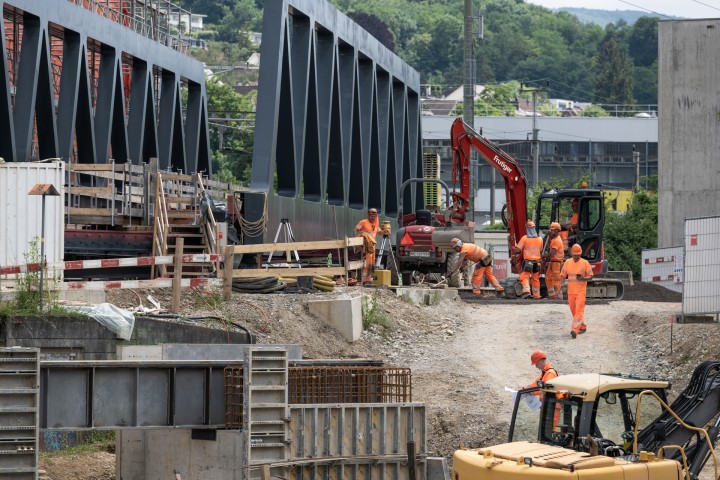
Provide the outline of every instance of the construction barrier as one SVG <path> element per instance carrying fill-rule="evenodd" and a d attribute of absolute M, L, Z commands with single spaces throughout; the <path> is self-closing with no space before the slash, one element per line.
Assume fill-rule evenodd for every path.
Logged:
<path fill-rule="evenodd" d="M 641 272 L 641 281 L 646 282 L 655 283 L 671 290 L 678 292 L 683 292 L 683 246 L 652 249 L 644 249 L 641 254 L 642 255 Z"/>

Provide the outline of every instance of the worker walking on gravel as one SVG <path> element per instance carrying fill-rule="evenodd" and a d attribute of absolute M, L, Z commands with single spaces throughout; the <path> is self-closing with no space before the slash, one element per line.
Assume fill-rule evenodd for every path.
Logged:
<path fill-rule="evenodd" d="M 562 290 L 563 282 L 562 284 L 561 270 L 564 259 L 564 248 L 562 239 L 559 234 L 562 226 L 556 222 L 552 222 L 549 228 L 549 234 L 547 261 L 547 266 L 545 274 L 548 299 L 563 299 Z"/>
<path fill-rule="evenodd" d="M 474 271 L 471 282 L 474 294 L 481 294 L 481 289 L 484 275 L 490 284 L 495 288 L 496 292 L 503 292 L 504 288 L 499 283 L 493 273 L 492 264 L 492 256 L 484 249 L 472 243 L 464 243 L 458 238 L 453 238 L 450 243 L 451 248 L 460 254 L 458 259 L 453 269 L 447 274 L 449 278 L 464 267 L 468 261 L 475 263 Z"/>
<path fill-rule="evenodd" d="M 531 296 L 530 283 L 530 279 L 532 279 L 532 297 L 535 299 L 540 299 L 540 278 L 539 278 L 541 254 L 543 247 L 543 241 L 539 236 L 535 228 L 535 223 L 530 219 L 526 225 L 526 233 L 515 247 L 515 252 L 518 253 L 522 252 L 523 261 L 522 268 L 522 273 L 518 276 L 523 288 L 522 297 L 527 298 Z"/>
<path fill-rule="evenodd" d="M 576 338 L 578 334 L 585 333 L 587 327 L 584 321 L 584 315 L 586 300 L 587 281 L 593 277 L 592 269 L 588 261 L 581 257 L 582 249 L 579 244 L 574 244 L 571 249 L 572 257 L 564 262 L 561 272 L 561 276 L 567 280 L 567 289 L 568 303 L 573 317 L 571 334 L 572 338 Z"/>
<path fill-rule="evenodd" d="M 367 219 L 362 220 L 355 226 L 355 235 L 363 237 L 363 251 L 365 260 L 362 272 L 362 284 L 372 283 L 373 279 L 375 260 L 376 240 L 376 236 L 380 229 L 379 224 L 378 213 L 376 208 L 369 208 Z"/>

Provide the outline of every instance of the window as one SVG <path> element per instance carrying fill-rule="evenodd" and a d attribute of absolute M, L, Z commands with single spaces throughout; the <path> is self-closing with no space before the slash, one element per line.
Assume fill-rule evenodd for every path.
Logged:
<path fill-rule="evenodd" d="M 632 446 L 632 436 L 637 418 L 637 400 L 640 389 L 605 392 L 598 397 L 596 413 L 592 423 L 592 436 L 596 438 L 603 438 L 623 447 L 627 452 Z M 639 429 L 644 428 L 660 415 L 663 407 L 653 395 L 643 395 L 641 406 L 642 417 L 640 421 Z M 660 396 L 662 392 L 657 392 Z"/>
<path fill-rule="evenodd" d="M 600 198 L 590 198 L 588 199 L 584 199 L 581 203 L 580 208 L 579 229 L 587 231 L 593 230 L 601 220 L 601 211 L 602 203 Z"/>

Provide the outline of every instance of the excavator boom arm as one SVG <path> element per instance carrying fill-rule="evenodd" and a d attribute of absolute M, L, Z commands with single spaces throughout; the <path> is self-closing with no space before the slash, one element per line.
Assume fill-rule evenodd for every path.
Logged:
<path fill-rule="evenodd" d="M 458 171 L 460 175 L 461 190 L 460 195 L 466 195 L 462 199 L 466 204 L 469 200 L 466 192 L 470 192 L 469 179 L 471 149 L 475 150 L 483 160 L 497 170 L 504 178 L 507 205 L 507 216 L 511 247 L 518 243 L 525 231 L 525 225 L 527 218 L 527 204 L 526 195 L 527 183 L 526 178 L 518 162 L 492 142 L 482 136 L 467 124 L 460 117 L 453 121 L 451 129 L 451 143 L 454 157 L 453 166 L 453 182 L 456 182 Z M 453 199 L 457 194 L 453 193 Z"/>

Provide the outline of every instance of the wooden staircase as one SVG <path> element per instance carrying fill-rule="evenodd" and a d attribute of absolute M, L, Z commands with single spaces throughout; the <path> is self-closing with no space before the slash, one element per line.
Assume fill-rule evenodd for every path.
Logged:
<path fill-rule="evenodd" d="M 164 172 L 157 174 L 157 182 L 154 217 L 153 255 L 173 255 L 177 252 L 178 240 L 182 239 L 183 247 L 182 254 L 205 254 L 218 253 L 218 229 L 211 212 L 208 208 L 206 219 L 201 216 L 199 197 L 204 189 L 201 176 L 191 176 Z M 183 263 L 181 276 L 187 278 L 205 277 L 214 275 L 218 268 L 217 264 L 210 262 L 199 262 L 197 263 Z M 175 276 L 174 265 L 161 265 L 156 268 L 156 274 L 162 277 Z"/>

